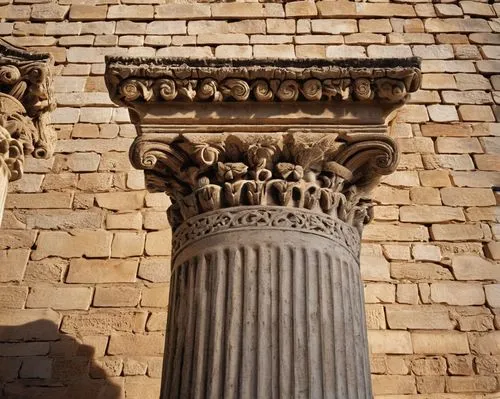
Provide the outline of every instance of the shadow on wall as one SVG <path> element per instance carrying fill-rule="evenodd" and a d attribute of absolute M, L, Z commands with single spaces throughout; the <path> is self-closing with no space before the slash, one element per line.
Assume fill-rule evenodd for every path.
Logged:
<path fill-rule="evenodd" d="M 124 399 L 123 388 L 112 378 L 106 376 L 104 369 L 98 366 L 94 360 L 95 351 L 93 347 L 79 343 L 72 337 L 59 333 L 57 325 L 50 320 L 40 320 L 17 326 L 0 326 L 0 398 L 13 399 Z"/>

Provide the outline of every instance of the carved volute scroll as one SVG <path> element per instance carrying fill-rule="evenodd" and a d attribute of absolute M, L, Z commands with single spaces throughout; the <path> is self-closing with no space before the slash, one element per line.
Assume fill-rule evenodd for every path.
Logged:
<path fill-rule="evenodd" d="M 193 216 L 217 209 L 254 205 L 295 207 L 328 214 L 354 226 L 360 231 L 371 218 L 369 193 L 382 176 L 393 172 L 397 166 L 399 153 L 395 141 L 387 135 L 386 120 L 420 85 L 419 60 L 309 60 L 303 61 L 215 60 L 143 59 L 107 58 L 106 81 L 111 97 L 115 103 L 129 107 L 141 133 L 130 150 L 130 158 L 136 168 L 145 170 L 148 190 L 168 192 L 173 201 L 169 216 L 173 228 Z M 254 116 L 264 105 L 283 114 L 301 112 L 303 119 L 297 117 L 292 123 L 271 117 L 266 121 L 270 126 L 265 130 Z M 180 119 L 176 115 L 171 121 L 162 119 L 169 108 L 179 110 L 183 103 L 185 109 L 195 108 L 203 116 L 187 125 L 190 115 Z M 337 121 L 324 117 L 317 121 L 308 119 L 325 109 L 342 110 L 345 120 Z M 233 125 L 218 115 L 230 114 L 232 109 L 244 122 Z M 383 110 L 375 123 L 363 124 L 363 115 L 377 114 L 373 110 L 378 108 Z"/>
<path fill-rule="evenodd" d="M 22 165 L 25 155 L 31 154 L 36 158 L 47 158 L 51 156 L 55 139 L 55 133 L 49 125 L 49 112 L 55 109 L 55 101 L 52 89 L 52 78 L 51 67 L 54 59 L 48 54 L 31 53 L 0 40 L 0 161 L 3 165 L 8 167 L 11 181 L 21 178 L 23 172 Z"/>

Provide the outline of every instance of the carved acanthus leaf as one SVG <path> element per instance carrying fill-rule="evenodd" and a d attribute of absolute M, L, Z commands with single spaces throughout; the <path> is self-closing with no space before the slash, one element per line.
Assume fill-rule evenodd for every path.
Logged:
<path fill-rule="evenodd" d="M 307 209 L 335 216 L 359 228 L 370 219 L 368 192 L 381 176 L 393 172 L 399 156 L 396 145 L 392 139 L 382 134 L 352 134 L 294 133 L 255 134 L 143 135 L 136 139 L 131 149 L 131 160 L 135 167 L 146 170 L 146 184 L 151 191 L 166 191 L 172 198 L 174 204 L 170 213 L 174 227 L 187 218 L 212 210 L 244 205 L 272 205 Z"/>

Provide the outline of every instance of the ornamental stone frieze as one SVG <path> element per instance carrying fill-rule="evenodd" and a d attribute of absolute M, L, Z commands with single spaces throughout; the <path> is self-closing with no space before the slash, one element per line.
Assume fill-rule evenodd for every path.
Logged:
<path fill-rule="evenodd" d="M 55 139 L 55 133 L 49 126 L 49 112 L 56 108 L 51 86 L 52 78 L 51 68 L 53 63 L 52 57 L 48 54 L 42 54 L 32 53 L 11 45 L 0 39 L 0 221 L 6 194 L 8 181 L 18 180 L 22 177 L 24 157 L 30 154 L 36 158 L 47 158 L 51 156 Z"/>
<path fill-rule="evenodd" d="M 363 226 L 372 219 L 370 193 L 382 177 L 396 170 L 399 154 L 396 142 L 389 136 L 387 126 L 397 110 L 420 85 L 420 72 L 418 59 L 360 60 L 239 60 L 139 59 L 107 58 L 106 81 L 112 100 L 128 108 L 139 133 L 130 150 L 131 163 L 144 171 L 148 190 L 165 192 L 173 199 L 168 214 L 173 231 L 172 278 L 161 398 L 275 398 L 371 398 L 371 392 L 362 285 L 359 273 L 359 249 Z"/>

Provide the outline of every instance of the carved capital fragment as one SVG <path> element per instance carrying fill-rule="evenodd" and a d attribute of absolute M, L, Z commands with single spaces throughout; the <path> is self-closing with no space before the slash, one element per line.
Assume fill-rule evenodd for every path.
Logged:
<path fill-rule="evenodd" d="M 10 180 L 16 180 L 22 177 L 22 162 L 24 155 L 32 154 L 36 158 L 47 158 L 51 156 L 55 139 L 55 132 L 50 128 L 48 116 L 51 111 L 55 109 L 55 101 L 52 88 L 52 76 L 51 67 L 53 63 L 52 57 L 48 54 L 39 54 L 31 53 L 0 40 L 0 126 L 2 130 L 2 143 L 9 142 L 11 148 L 21 147 L 21 151 L 18 155 L 18 150 L 6 151 L 5 143 L 0 153 L 17 154 L 6 157 L 8 165 L 16 165 L 13 170 L 10 166 Z M 11 161 L 15 158 L 16 162 Z"/>
<path fill-rule="evenodd" d="M 166 191 L 174 202 L 168 214 L 174 229 L 189 218 L 209 211 L 240 206 L 278 206 L 304 209 L 333 216 L 359 229 L 372 218 L 369 193 L 382 176 L 394 172 L 400 156 L 395 141 L 387 135 L 386 122 L 420 84 L 419 60 L 307 60 L 303 61 L 235 60 L 203 60 L 107 58 L 106 83 L 114 103 L 128 106 L 140 133 L 130 150 L 130 159 L 136 168 L 145 170 L 147 188 L 153 191 Z"/>

